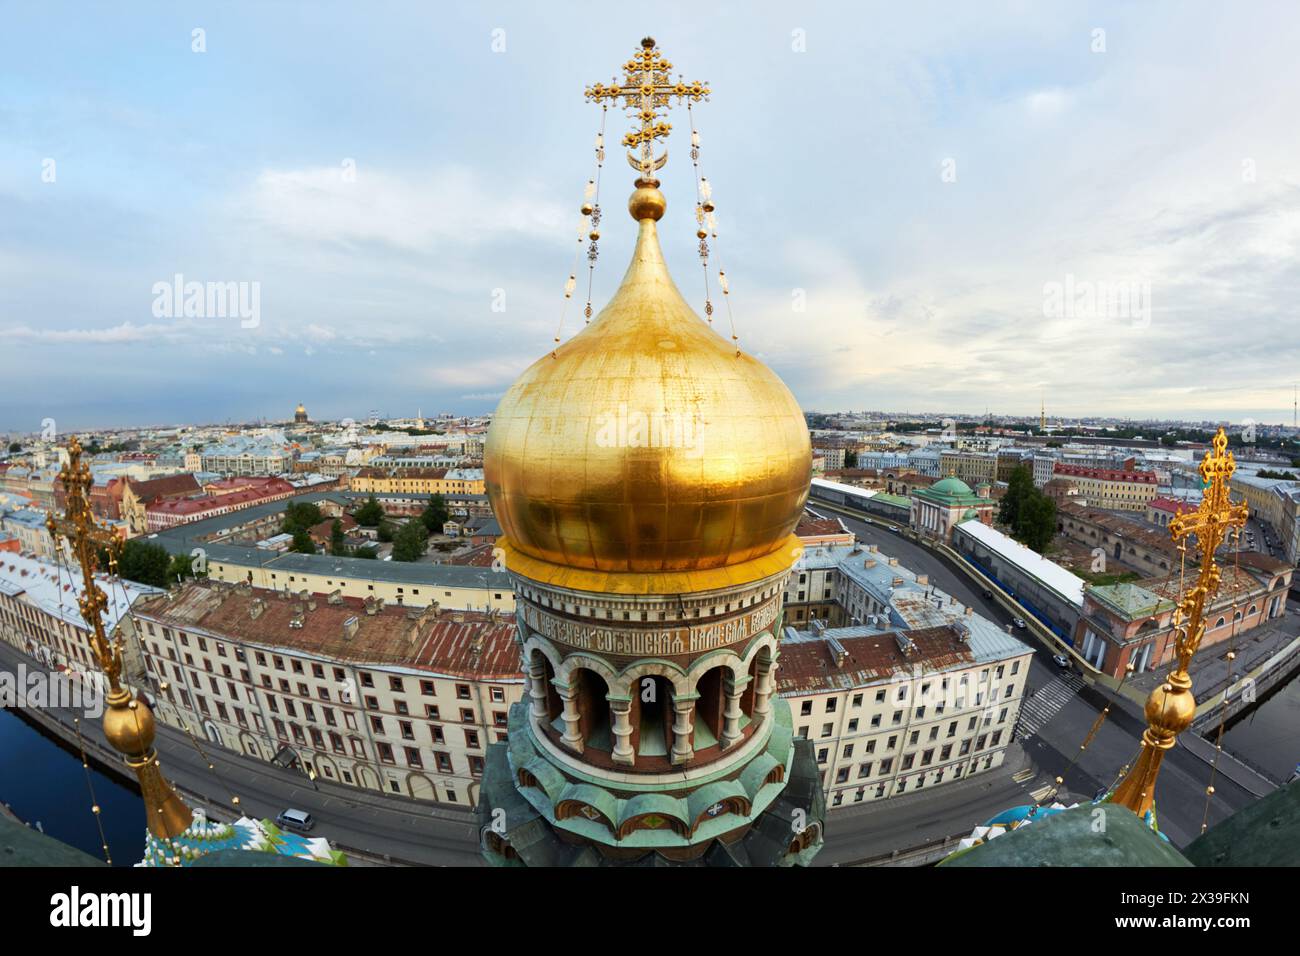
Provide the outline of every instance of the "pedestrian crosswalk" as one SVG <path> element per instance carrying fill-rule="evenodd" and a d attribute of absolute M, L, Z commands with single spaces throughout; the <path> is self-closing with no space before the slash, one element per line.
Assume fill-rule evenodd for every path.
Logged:
<path fill-rule="evenodd" d="M 1084 685 L 1082 677 L 1078 673 L 1070 672 L 1058 675 L 1022 703 L 1016 731 L 1016 739 L 1025 739 L 1038 733 L 1047 722 L 1051 720 Z"/>

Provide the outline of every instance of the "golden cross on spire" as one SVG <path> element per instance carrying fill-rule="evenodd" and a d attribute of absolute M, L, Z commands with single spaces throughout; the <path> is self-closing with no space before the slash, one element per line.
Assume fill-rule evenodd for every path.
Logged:
<path fill-rule="evenodd" d="M 89 491 L 93 480 L 88 467 L 81 462 L 81 445 L 74 435 L 69 443 L 69 462 L 58 476 L 65 492 L 65 516 L 61 518 L 51 515 L 46 523 L 51 536 L 57 541 L 60 536 L 66 539 L 71 557 L 77 561 L 82 573 L 83 587 L 78 603 L 83 618 L 91 629 L 92 648 L 112 692 L 120 688 L 121 658 L 119 649 L 107 639 L 101 615 L 107 607 L 107 597 L 95 580 L 94 575 L 98 569 L 98 550 L 102 548 L 109 554 L 110 564 L 122 543 L 116 533 L 98 525 L 89 504 Z"/>
<path fill-rule="evenodd" d="M 1234 456 L 1227 449 L 1226 433 L 1220 427 L 1199 467 L 1204 494 L 1197 510 L 1176 516 L 1170 523 L 1171 536 L 1176 542 L 1193 535 L 1202 560 L 1196 584 L 1181 596 L 1172 620 L 1176 637 L 1176 659 L 1165 683 L 1153 690 L 1144 707 L 1148 725 L 1143 734 L 1141 754 L 1108 800 L 1127 807 L 1154 825 L 1154 787 L 1164 752 L 1173 747 L 1179 734 L 1192 724 L 1196 708 L 1188 669 L 1206 631 L 1203 619 L 1206 603 L 1217 593 L 1221 576 L 1215 557 L 1230 528 L 1244 526 L 1249 515 L 1245 504 L 1231 504 L 1229 481 L 1236 468 Z"/>
<path fill-rule="evenodd" d="M 150 707 L 121 685 L 122 657 L 119 643 L 109 641 L 102 617 L 109 600 L 94 578 L 98 565 L 97 549 L 106 548 L 111 565 L 115 563 L 114 555 L 121 543 L 117 535 L 97 523 L 88 501 L 92 479 L 89 468 L 81 462 L 82 447 L 74 435 L 69 442 L 69 461 L 59 476 L 65 492 L 65 516 L 48 518 L 47 526 L 56 543 L 61 535 L 81 568 L 83 587 L 78 602 L 82 616 L 91 629 L 92 648 L 109 685 L 104 714 L 104 736 L 135 773 L 141 789 L 149 830 L 160 839 L 178 836 L 191 826 L 192 813 L 162 775 L 154 745 L 155 721 Z"/>
<path fill-rule="evenodd" d="M 623 65 L 624 81 L 620 84 L 616 78 L 608 85 L 597 83 L 585 89 L 584 97 L 596 103 L 616 102 L 621 98 L 629 116 L 636 121 L 633 130 L 624 136 L 622 142 L 629 150 L 640 149 L 640 158 L 628 153 L 629 164 L 648 180 L 667 161 L 667 151 L 660 157 L 653 156 L 653 144 L 656 139 L 666 139 L 672 126 L 660 118 L 673 103 L 706 101 L 711 91 L 706 83 L 677 81 L 673 82 L 669 74 L 673 65 L 661 55 L 652 37 L 641 40 L 642 49 Z"/>

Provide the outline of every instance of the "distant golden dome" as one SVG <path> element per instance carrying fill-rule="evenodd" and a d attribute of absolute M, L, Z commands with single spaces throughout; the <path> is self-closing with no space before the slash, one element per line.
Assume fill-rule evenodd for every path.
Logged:
<path fill-rule="evenodd" d="M 654 222 L 663 214 L 663 196 L 643 186 L 634 195 L 629 207 L 640 219 L 637 245 L 622 284 L 605 309 L 578 334 L 527 369 L 499 403 L 487 435 L 484 468 L 491 505 L 510 543 L 527 555 L 560 565 L 611 572 L 689 571 L 723 567 L 766 555 L 785 544 L 802 510 L 811 479 L 811 448 L 804 417 L 793 395 L 767 365 L 737 350 L 701 320 L 681 297 L 664 264 Z"/>

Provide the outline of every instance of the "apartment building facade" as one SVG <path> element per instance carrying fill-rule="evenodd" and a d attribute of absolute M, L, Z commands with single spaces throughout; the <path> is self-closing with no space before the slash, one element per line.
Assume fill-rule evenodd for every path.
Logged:
<path fill-rule="evenodd" d="M 134 679 L 153 692 L 159 719 L 248 757 L 271 761 L 348 786 L 463 806 L 475 804 L 486 745 L 504 739 L 508 709 L 524 692 L 512 615 L 380 606 L 377 602 L 304 592 L 288 595 L 247 587 L 195 582 L 172 596 L 141 602 L 133 616 L 133 639 L 138 643 L 140 667 Z"/>
<path fill-rule="evenodd" d="M 1078 490 L 1079 496 L 1086 500 L 1089 506 L 1102 509 L 1132 511 L 1144 513 L 1147 503 L 1158 496 L 1159 481 L 1155 472 L 1130 469 L 1117 469 L 1095 468 L 1058 462 L 1054 466 L 1054 476 L 1069 478 Z"/>
<path fill-rule="evenodd" d="M 930 629 L 892 630 L 868 626 L 787 632 L 781 646 L 778 689 L 790 704 L 796 733 L 811 740 L 830 808 L 899 796 L 963 779 L 1001 766 L 1012 743 L 1033 649 L 975 615 Z"/>

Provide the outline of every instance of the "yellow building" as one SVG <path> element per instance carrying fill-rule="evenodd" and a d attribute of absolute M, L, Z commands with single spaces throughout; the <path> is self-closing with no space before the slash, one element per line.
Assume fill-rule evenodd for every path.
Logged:
<path fill-rule="evenodd" d="M 1124 469 L 1103 469 L 1058 463 L 1055 467 L 1054 476 L 1068 478 L 1077 488 L 1079 497 L 1083 498 L 1089 506 L 1103 509 L 1145 512 L 1146 504 L 1158 496 L 1159 483 L 1155 472 Z"/>
<path fill-rule="evenodd" d="M 398 468 L 391 469 L 363 468 L 351 480 L 351 489 L 363 493 L 388 494 L 485 494 L 485 484 L 482 469 Z"/>

